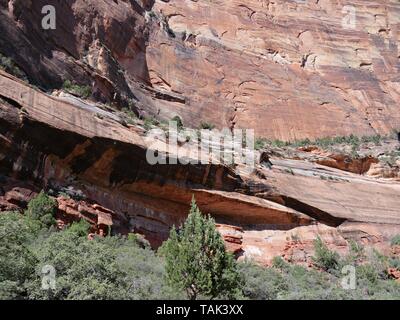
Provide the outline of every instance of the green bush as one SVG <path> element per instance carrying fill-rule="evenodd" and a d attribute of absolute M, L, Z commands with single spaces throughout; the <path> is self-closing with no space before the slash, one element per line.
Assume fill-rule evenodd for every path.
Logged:
<path fill-rule="evenodd" d="M 254 264 L 250 262 L 238 263 L 239 271 L 244 279 L 243 296 L 246 298 L 254 300 L 273 300 L 277 299 L 285 294 L 287 294 L 289 285 L 283 274 L 277 270 L 270 268 L 265 268 Z"/>
<path fill-rule="evenodd" d="M 54 217 L 57 210 L 57 201 L 53 198 L 52 198 L 42 191 L 34 198 L 28 203 L 28 207 L 26 211 L 26 214 L 30 219 L 38 221 L 44 226 L 49 227 L 55 224 L 55 219 Z"/>
<path fill-rule="evenodd" d="M 327 271 L 332 270 L 338 269 L 339 265 L 339 255 L 335 252 L 328 249 L 328 248 L 321 239 L 319 236 L 314 242 L 314 246 L 315 254 L 312 258 L 313 261 L 315 265 Z"/>
<path fill-rule="evenodd" d="M 88 226 L 85 222 L 74 223 L 70 228 L 59 232 L 38 229 L 36 221 L 18 213 L 0 213 L 0 238 L 2 242 L 0 249 L 0 299 L 134 299 L 168 299 L 183 298 L 183 293 L 166 286 L 162 280 L 164 276 L 164 265 L 163 260 L 155 255 L 152 250 L 139 248 L 136 241 L 117 236 L 102 238 L 97 237 L 93 240 L 88 240 L 85 231 Z M 55 289 L 42 290 L 42 267 L 48 265 L 55 267 Z"/>
<path fill-rule="evenodd" d="M 207 217 L 203 216 L 193 199 L 188 217 L 184 224 L 180 227 L 178 231 L 172 228 L 169 239 L 163 245 L 160 252 L 165 258 L 166 264 L 166 280 L 168 284 L 181 290 L 185 290 L 189 299 L 195 300 L 200 295 L 202 295 L 213 298 L 226 296 L 231 298 L 238 294 L 240 282 L 239 274 L 233 256 L 225 251 L 225 245 L 223 240 L 216 228 L 214 220 L 209 216 Z"/>
<path fill-rule="evenodd" d="M 171 121 L 176 123 L 178 131 L 180 131 L 184 128 L 182 120 L 179 116 L 176 116 L 172 118 Z"/>
<path fill-rule="evenodd" d="M 399 245 L 400 245 L 400 234 L 392 238 L 391 243 L 392 246 Z"/>
<path fill-rule="evenodd" d="M 11 74 L 16 77 L 21 79 L 25 81 L 29 80 L 28 79 L 26 75 L 16 64 L 11 58 L 7 57 L 6 57 L 0 53 L 0 69 L 1 69 Z"/>
<path fill-rule="evenodd" d="M 130 109 L 126 108 L 124 108 L 121 110 L 125 120 L 127 123 L 132 125 L 136 123 L 137 117 L 135 113 Z"/>
<path fill-rule="evenodd" d="M 277 269 L 283 270 L 287 268 L 288 264 L 282 257 L 278 256 L 277 256 L 273 258 L 272 262 L 272 266 Z"/>
<path fill-rule="evenodd" d="M 146 131 L 148 131 L 152 129 L 153 127 L 161 125 L 160 124 L 160 122 L 154 117 L 145 117 L 144 120 L 144 127 Z"/>
<path fill-rule="evenodd" d="M 77 235 L 79 237 L 83 237 L 87 236 L 91 227 L 90 223 L 83 219 L 82 219 L 78 222 L 73 222 L 69 227 L 67 230 L 67 232 L 73 233 Z"/>
<path fill-rule="evenodd" d="M 377 282 L 379 278 L 379 274 L 378 271 L 373 265 L 369 264 L 362 264 L 362 265 L 356 267 L 356 273 L 359 279 L 365 279 L 370 282 L 372 283 L 376 283 Z"/>
<path fill-rule="evenodd" d="M 163 283 L 164 269 L 163 261 L 150 250 L 139 248 L 135 242 L 118 236 L 111 236 L 103 238 L 97 237 L 93 240 L 88 240 L 86 235 L 81 237 L 76 231 L 68 230 L 54 233 L 42 241 L 37 242 L 34 246 L 35 253 L 39 260 L 36 274 L 27 287 L 27 292 L 30 299 L 104 300 L 125 299 L 169 299 L 179 297 L 180 291 L 173 291 Z M 56 270 L 56 290 L 42 290 L 40 285 L 42 276 L 41 271 L 42 265 L 53 265 Z"/>
<path fill-rule="evenodd" d="M 1 241 L 0 250 L 0 299 L 5 299 L 18 298 L 24 294 L 23 285 L 26 280 L 34 271 L 37 260 L 35 256 L 31 251 L 27 245 L 33 240 L 39 230 L 38 225 L 33 223 L 26 217 L 17 212 L 11 212 L 7 213 L 0 213 L 0 237 Z"/>
<path fill-rule="evenodd" d="M 266 139 L 262 138 L 258 138 L 260 137 L 256 138 L 255 142 L 255 146 L 253 147 L 257 150 L 260 150 L 264 148 L 265 148 L 266 145 L 268 141 Z"/>
<path fill-rule="evenodd" d="M 209 130 L 213 130 L 215 127 L 215 125 L 208 122 L 201 122 L 200 127 L 200 129 Z"/>
<path fill-rule="evenodd" d="M 92 94 L 91 88 L 89 86 L 85 85 L 79 85 L 69 80 L 66 80 L 64 83 L 62 88 L 69 93 L 85 99 L 89 98 Z"/>

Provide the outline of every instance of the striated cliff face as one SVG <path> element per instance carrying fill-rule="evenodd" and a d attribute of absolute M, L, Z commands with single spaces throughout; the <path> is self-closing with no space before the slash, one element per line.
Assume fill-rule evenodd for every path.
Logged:
<path fill-rule="evenodd" d="M 29 199 L 42 188 L 49 190 L 77 189 L 88 201 L 58 199 L 60 225 L 82 217 L 92 223 L 94 232 L 110 228 L 120 233 L 141 232 L 155 248 L 165 240 L 171 226 L 180 224 L 186 217 L 191 197 L 195 196 L 201 210 L 214 216 L 230 250 L 240 257 L 251 257 L 267 265 L 275 255 L 282 255 L 292 262 L 308 262 L 312 253 L 312 242 L 318 234 L 335 249 L 346 252 L 349 238 L 387 251 L 390 239 L 400 231 L 400 217 L 398 213 L 400 185 L 394 180 L 381 180 L 313 163 L 312 159 L 295 160 L 272 156 L 273 168 L 258 164 L 253 168 L 240 164 L 232 167 L 220 164 L 150 165 L 146 159 L 147 148 L 155 142 L 144 135 L 139 126 L 126 126 L 116 114 L 74 98 L 58 98 L 38 91 L 4 72 L 0 72 L 0 171 L 2 184 L 0 198 L 1 210 L 12 210 L 24 207 Z M 161 153 L 164 143 L 159 141 Z"/>
<path fill-rule="evenodd" d="M 291 261 L 309 263 L 313 241 L 318 234 L 333 248 L 345 253 L 351 239 L 386 251 L 392 236 L 400 233 L 398 166 L 380 166 L 377 155 L 353 159 L 346 155 L 318 150 L 297 150 L 295 155 L 271 155 L 272 169 L 258 163 L 255 168 L 219 164 L 149 165 L 145 154 L 154 140 L 145 139 L 142 124 L 127 125 L 117 111 L 127 107 L 140 116 L 152 115 L 165 121 L 179 115 L 186 127 L 198 127 L 202 121 L 219 127 L 254 129 L 257 136 L 285 140 L 354 134 L 359 135 L 387 134 L 400 127 L 398 104 L 400 100 L 399 43 L 400 5 L 397 0 L 371 1 L 283 1 L 253 0 L 249 1 L 133 0 L 72 0 L 55 2 L 57 21 L 56 30 L 42 30 L 42 9 L 46 1 L 0 0 L 0 54 L 11 58 L 36 88 L 0 70 L 0 211 L 21 209 L 37 191 L 70 188 L 84 195 L 86 200 L 59 199 L 59 224 L 83 217 L 92 223 L 94 233 L 106 227 L 121 233 L 136 232 L 143 234 L 155 248 L 168 236 L 169 228 L 185 219 L 193 193 L 201 210 L 214 216 L 230 250 L 240 257 L 251 257 L 267 265 L 275 255 L 280 255 Z M 54 89 L 60 89 L 66 79 L 91 88 L 92 95 L 87 102 L 65 94 L 49 94 Z M 161 151 L 166 147 L 163 141 L 158 141 Z"/>
<path fill-rule="evenodd" d="M 211 2 L 186 0 L 154 1 L 85 1 L 81 0 L 56 2 L 57 28 L 53 30 L 41 30 L 41 9 L 47 1 L 0 1 L 1 26 L 0 45 L 2 53 L 13 58 L 33 82 L 45 88 L 60 87 L 65 78 L 92 85 L 95 98 L 121 105 L 133 103 L 137 112 L 153 114 L 164 119 L 179 115 L 187 126 L 198 126 L 203 120 L 221 127 L 254 128 L 258 136 L 288 140 L 338 135 L 388 133 L 400 127 L 397 105 L 400 93 L 399 80 L 399 40 L 400 6 L 397 0 L 371 1 L 360 0 L 344 1 L 297 1 L 287 0 L 215 1 Z"/>
<path fill-rule="evenodd" d="M 398 1 L 262 1 L 258 0 L 244 1 L 207 1 L 161 1 L 155 3 L 153 11 L 163 13 L 175 37 L 171 37 L 161 31 L 152 31 L 147 52 L 147 60 L 153 85 L 181 93 L 187 98 L 190 111 L 202 119 L 207 113 L 207 119 L 218 124 L 255 129 L 258 135 L 286 140 L 334 135 L 384 133 L 399 127 L 399 118 L 396 111 L 400 92 L 399 81 L 399 38 L 400 6 Z M 346 24 L 346 5 L 352 5 L 355 11 L 355 27 Z M 189 123 L 196 124 L 195 120 L 180 109 Z"/>

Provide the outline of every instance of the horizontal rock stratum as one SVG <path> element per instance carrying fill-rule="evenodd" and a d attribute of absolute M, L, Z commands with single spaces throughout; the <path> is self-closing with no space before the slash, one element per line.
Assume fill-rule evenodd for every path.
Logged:
<path fill-rule="evenodd" d="M 142 233 L 155 248 L 167 238 L 170 227 L 181 223 L 187 215 L 191 198 L 194 194 L 201 210 L 214 216 L 229 248 L 240 257 L 251 257 L 263 264 L 269 264 L 274 256 L 281 255 L 291 262 L 308 263 L 313 251 L 313 241 L 318 234 L 330 247 L 346 253 L 350 239 L 383 250 L 389 250 L 388 243 L 400 231 L 399 198 L 400 184 L 394 180 L 378 179 L 329 167 L 304 159 L 300 160 L 271 157 L 272 169 L 259 164 L 253 169 L 245 165 L 227 166 L 222 164 L 150 165 L 146 160 L 146 151 L 150 142 L 137 127 L 125 125 L 115 113 L 101 109 L 90 102 L 71 97 L 56 97 L 41 92 L 4 72 L 0 72 L 0 171 L 2 182 L 0 197 L 0 210 L 23 208 L 27 200 L 42 188 L 71 187 L 85 194 L 89 202 L 67 202 L 59 200 L 60 217 L 74 220 L 78 215 L 90 221 L 98 228 L 105 224 L 122 233 L 135 232 Z"/>

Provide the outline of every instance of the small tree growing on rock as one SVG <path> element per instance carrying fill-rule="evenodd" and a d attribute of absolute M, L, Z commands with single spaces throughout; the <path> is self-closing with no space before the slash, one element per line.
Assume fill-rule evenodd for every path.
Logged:
<path fill-rule="evenodd" d="M 170 237 L 163 245 L 160 251 L 165 256 L 166 262 L 166 281 L 172 286 L 178 289 L 185 290 L 189 299 L 194 300 L 200 295 L 202 295 L 214 298 L 222 296 L 233 298 L 238 294 L 241 281 L 237 268 L 236 262 L 231 254 L 226 252 L 224 242 L 220 234 L 216 229 L 215 222 L 210 216 L 203 216 L 193 198 L 189 215 L 184 224 L 177 230 L 173 227 L 170 233 Z"/>

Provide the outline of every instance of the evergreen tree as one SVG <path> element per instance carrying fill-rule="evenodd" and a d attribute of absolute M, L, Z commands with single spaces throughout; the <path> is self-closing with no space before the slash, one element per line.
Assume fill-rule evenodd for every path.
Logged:
<path fill-rule="evenodd" d="M 216 229 L 215 222 L 210 216 L 203 216 L 193 198 L 191 205 L 190 213 L 185 223 L 180 227 L 178 231 L 172 228 L 169 239 L 163 245 L 160 252 L 165 256 L 166 264 L 166 279 L 168 283 L 175 288 L 185 290 L 189 299 L 194 300 L 200 295 L 215 298 L 219 296 L 233 298 L 238 294 L 241 281 L 237 268 L 236 262 L 231 254 L 226 252 L 224 242 L 220 234 Z"/>
<path fill-rule="evenodd" d="M 26 215 L 31 219 L 40 222 L 42 226 L 49 227 L 55 224 L 55 219 L 54 217 L 57 210 L 57 201 L 53 198 L 47 195 L 45 192 L 41 191 L 38 195 L 29 202 L 28 207 L 26 211 Z"/>

